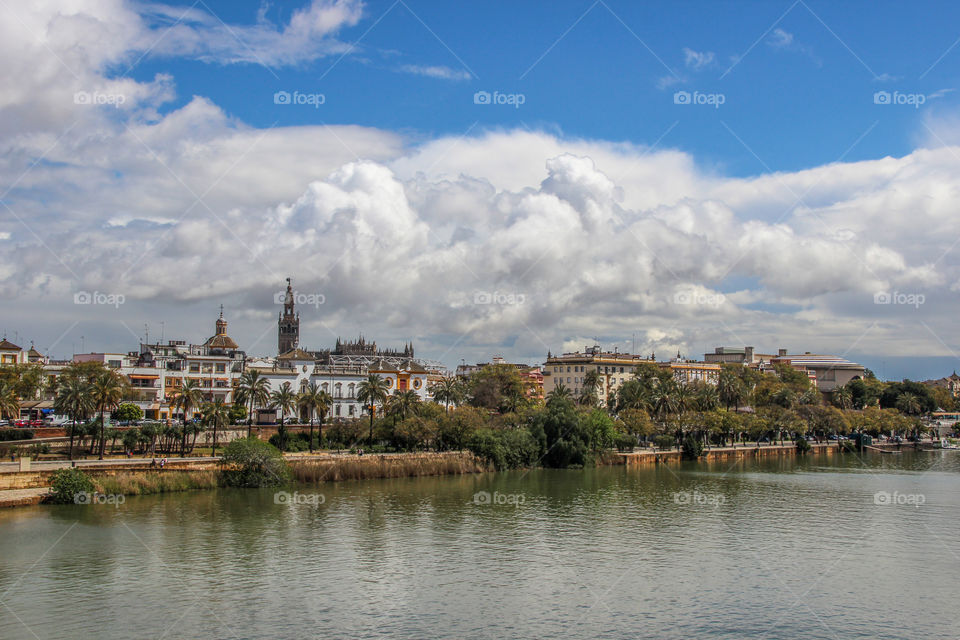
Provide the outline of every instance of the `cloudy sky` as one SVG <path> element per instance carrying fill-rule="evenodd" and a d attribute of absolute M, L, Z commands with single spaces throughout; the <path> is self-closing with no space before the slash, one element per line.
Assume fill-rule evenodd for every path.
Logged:
<path fill-rule="evenodd" d="M 956 6 L 932 3 L 923 13 L 898 3 L 759 2 L 641 3 L 607 0 L 550 3 L 300 0 L 269 3 L 207 0 L 159 3 L 112 0 L 0 2 L 0 262 L 1 328 L 9 338 L 62 359 L 77 351 L 131 351 L 143 337 L 203 341 L 223 304 L 233 337 L 252 355 L 276 354 L 276 294 L 291 276 L 300 302 L 303 346 L 319 349 L 360 332 L 386 346 L 413 340 L 419 354 L 451 364 L 486 360 L 496 354 L 528 363 L 591 343 L 644 353 L 699 355 L 720 345 L 835 353 L 863 362 L 887 378 L 941 376 L 958 366 L 958 178 L 960 174 L 960 30 Z"/>

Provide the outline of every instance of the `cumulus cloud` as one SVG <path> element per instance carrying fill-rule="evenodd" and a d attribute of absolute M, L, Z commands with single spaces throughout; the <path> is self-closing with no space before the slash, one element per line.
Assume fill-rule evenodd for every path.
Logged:
<path fill-rule="evenodd" d="M 7 323 L 38 332 L 38 344 L 68 352 L 72 331 L 113 350 L 132 344 L 144 323 L 166 319 L 168 336 L 207 334 L 196 314 L 224 302 L 231 311 L 231 334 L 254 354 L 273 352 L 274 294 L 288 275 L 300 291 L 323 293 L 324 305 L 302 309 L 305 345 L 319 347 L 360 330 L 383 341 L 416 339 L 421 354 L 446 359 L 489 357 L 491 350 L 530 360 L 596 336 L 604 345 L 637 343 L 639 352 L 666 354 L 716 344 L 781 344 L 788 335 L 795 345 L 843 353 L 853 347 L 914 355 L 942 348 L 916 338 L 918 318 L 939 335 L 951 335 L 957 281 L 955 214 L 960 156 L 953 147 L 923 148 L 905 156 L 742 178 L 706 173 L 685 152 L 620 142 L 577 139 L 528 130 L 487 130 L 468 139 L 444 137 L 415 144 L 394 133 L 356 126 L 249 127 L 201 95 L 162 115 L 158 107 L 176 96 L 175 78 L 162 75 L 145 82 L 111 77 L 105 71 L 137 49 L 123 38 L 143 27 L 142 18 L 122 3 L 92 2 L 74 13 L 56 13 L 49 4 L 45 21 L 23 8 L 17 15 L 42 33 L 58 29 L 59 61 L 27 32 L 0 19 L 0 50 L 9 55 L 2 77 L 13 89 L 0 105 L 0 180 L 15 187 L 2 199 L 8 216 L 0 233 L 0 292 L 9 301 Z M 314 3 L 281 32 L 331 34 L 343 20 L 314 9 L 355 6 L 347 3 Z M 79 290 L 124 293 L 123 309 L 76 308 L 72 295 Z M 874 304 L 874 292 L 924 292 L 930 305 L 921 310 Z M 93 90 L 128 98 L 119 106 L 77 103 L 73 93 Z M 78 330 L 65 317 L 88 323 Z"/>

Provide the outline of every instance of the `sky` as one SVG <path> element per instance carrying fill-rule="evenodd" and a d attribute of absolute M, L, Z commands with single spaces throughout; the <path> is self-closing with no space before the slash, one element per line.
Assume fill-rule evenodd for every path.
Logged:
<path fill-rule="evenodd" d="M 127 352 L 146 337 L 205 341 L 223 304 L 230 334 L 250 355 L 276 355 L 277 294 L 290 276 L 299 302 L 302 347 L 320 349 L 360 334 L 388 348 L 413 340 L 418 355 L 448 364 L 488 361 L 494 355 L 529 363 L 586 346 L 696 358 L 720 345 L 841 354 L 890 379 L 941 377 L 958 368 L 959 228 L 954 224 L 960 174 L 959 9 L 953 4 L 786 2 L 488 2 L 297 0 L 269 3 L 234 1 L 43 0 L 0 5 L 0 326 L 7 338 L 62 359 L 81 351 Z"/>

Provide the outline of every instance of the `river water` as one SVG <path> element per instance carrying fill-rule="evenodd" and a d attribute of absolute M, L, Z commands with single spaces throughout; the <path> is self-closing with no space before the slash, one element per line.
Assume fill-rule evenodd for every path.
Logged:
<path fill-rule="evenodd" d="M 518 472 L 451 477 L 333 483 L 299 487 L 281 495 L 272 490 L 229 490 L 131 498 L 120 504 L 29 507 L 0 511 L 0 638 L 532 638 L 957 638 L 960 624 L 960 452 L 904 453 L 899 455 L 833 456 L 624 468 Z"/>

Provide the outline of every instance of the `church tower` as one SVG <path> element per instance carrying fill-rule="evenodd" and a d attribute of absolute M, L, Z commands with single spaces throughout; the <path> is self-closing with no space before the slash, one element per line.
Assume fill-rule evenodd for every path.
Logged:
<path fill-rule="evenodd" d="M 291 284 L 291 278 L 286 278 L 287 284 L 286 293 L 284 299 L 284 309 L 278 320 L 278 356 L 299 347 L 299 314 L 295 313 L 294 306 L 294 297 Z"/>

